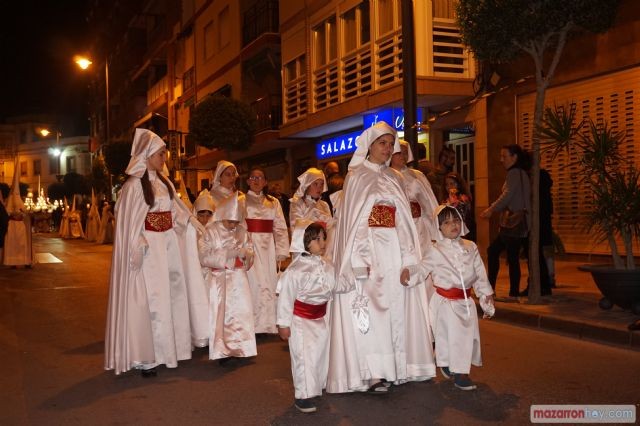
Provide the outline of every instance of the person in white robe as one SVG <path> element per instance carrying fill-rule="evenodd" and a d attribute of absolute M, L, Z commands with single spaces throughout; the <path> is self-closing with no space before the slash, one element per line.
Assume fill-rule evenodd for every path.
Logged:
<path fill-rule="evenodd" d="M 435 217 L 439 224 L 439 229 L 436 240 L 423 258 L 419 266 L 420 276 L 432 275 L 436 292 L 430 300 L 431 323 L 435 339 L 435 350 L 436 362 L 445 378 L 453 378 L 456 387 L 463 390 L 474 390 L 476 386 L 469 377 L 471 365 L 482 366 L 480 339 L 476 307 L 470 293 L 472 288 L 478 299 L 487 319 L 494 315 L 493 291 L 487 277 L 486 271 L 476 245 L 471 241 L 462 238 L 468 231 L 459 212 L 455 207 L 443 205 L 435 211 Z"/>
<path fill-rule="evenodd" d="M 92 188 L 91 203 L 90 208 L 88 214 L 87 220 L 85 237 L 87 241 L 92 242 L 97 241 L 99 232 L 100 222 L 100 215 L 98 209 L 96 197 L 93 189 Z"/>
<path fill-rule="evenodd" d="M 19 183 L 20 169 L 17 159 L 15 161 L 13 183 L 7 200 L 5 206 L 9 219 L 5 236 L 3 261 L 4 265 L 15 267 L 20 266 L 31 268 L 34 260 L 31 230 L 31 216 L 27 211 L 20 195 Z"/>
<path fill-rule="evenodd" d="M 400 384 L 409 381 L 427 380 L 435 376 L 435 363 L 433 357 L 427 303 L 422 282 L 408 287 L 400 284 L 400 274 L 403 268 L 411 266 L 416 267 L 421 257 L 420 244 L 400 174 L 388 166 L 393 152 L 399 152 L 400 148 L 395 130 L 383 121 L 365 130 L 356 141 L 357 148 L 351 160 L 343 189 L 343 196 L 338 211 L 333 253 L 334 265 L 336 269 L 336 290 L 331 310 L 331 337 L 329 370 L 326 391 L 334 393 L 341 392 L 368 391 L 375 394 L 386 393 L 390 383 Z"/>
<path fill-rule="evenodd" d="M 332 213 L 329 206 L 325 201 L 321 200 L 322 193 L 328 190 L 325 177 L 323 172 L 316 168 L 310 168 L 297 178 L 299 182 L 299 186 L 290 201 L 289 223 L 292 228 L 298 219 L 305 219 L 324 224 L 328 231 L 333 225 Z"/>
<path fill-rule="evenodd" d="M 239 200 L 239 207 L 241 210 L 243 215 L 246 215 L 245 208 L 245 194 L 236 188 L 236 182 L 239 175 L 236 166 L 231 162 L 224 160 L 220 160 L 217 164 L 213 177 L 210 193 L 216 206 L 225 199 L 233 194 L 237 196 Z M 244 223 L 239 224 L 244 227 Z"/>
<path fill-rule="evenodd" d="M 156 366 L 163 364 L 170 368 L 176 368 L 179 360 L 191 359 L 191 339 L 187 288 L 178 238 L 178 234 L 184 234 L 189 226 L 202 227 L 179 199 L 172 184 L 163 174 L 166 170 L 166 144 L 160 137 L 147 129 L 136 129 L 131 152 L 132 156 L 126 171 L 128 178 L 124 184 L 115 208 L 116 214 L 116 223 L 111 270 L 105 343 L 105 368 L 119 374 L 132 369 L 140 369 L 144 377 L 156 376 Z"/>
<path fill-rule="evenodd" d="M 277 324 L 280 337 L 289 343 L 289 349 L 294 387 L 295 407 L 302 412 L 313 412 L 317 409 L 310 399 L 321 394 L 326 385 L 328 361 L 329 327 L 326 312 L 335 284 L 335 274 L 333 266 L 323 258 L 326 241 L 326 232 L 322 225 L 306 220 L 298 220 L 294 227 L 291 248 L 291 252 L 299 254 L 282 275 L 278 282 Z"/>
<path fill-rule="evenodd" d="M 63 220 L 66 224 L 66 226 L 60 228 L 65 231 L 63 234 L 61 230 L 61 237 L 67 239 L 84 238 L 84 233 L 81 220 L 81 212 L 76 209 L 76 199 L 77 195 L 73 195 L 72 208 L 65 210 L 65 215 L 63 215 Z"/>
<path fill-rule="evenodd" d="M 96 242 L 99 244 L 108 244 L 113 242 L 114 235 L 115 221 L 115 217 L 111 209 L 111 204 L 106 201 L 103 204 L 102 212 L 100 220 L 100 225 Z"/>
<path fill-rule="evenodd" d="M 390 166 L 402 174 L 404 181 L 405 191 L 409 200 L 412 215 L 418 234 L 421 245 L 421 250 L 423 254 L 427 251 L 438 229 L 434 222 L 433 214 L 438 206 L 438 202 L 432 190 L 431 185 L 425 176 L 421 171 L 407 167 L 407 164 L 413 162 L 414 158 L 408 142 L 399 139 L 401 151 L 393 154 Z"/>
<path fill-rule="evenodd" d="M 205 279 L 209 293 L 209 317 L 210 321 L 209 358 L 213 360 L 218 359 L 220 364 L 224 365 L 233 358 L 243 358 L 257 356 L 252 300 L 246 270 L 251 268 L 253 257 L 253 249 L 245 228 L 239 225 L 244 219 L 237 195 L 233 194 L 216 205 L 212 222 L 207 225 L 205 233 L 200 236 L 198 243 L 200 263 L 205 270 Z"/>
<path fill-rule="evenodd" d="M 67 199 L 65 195 L 62 207 L 61 207 L 63 211 L 62 215 L 59 229 L 59 233 L 60 237 L 65 238 L 69 238 L 68 235 L 70 235 L 69 222 L 70 208 Z"/>
<path fill-rule="evenodd" d="M 252 296 L 256 333 L 277 333 L 276 322 L 276 305 L 277 301 L 276 288 L 279 265 L 288 257 L 289 247 L 289 238 L 287 224 L 279 201 L 274 197 L 263 192 L 267 185 L 266 175 L 261 168 L 253 168 L 250 172 L 247 181 L 250 190 L 246 193 L 246 209 L 247 215 L 245 221 L 254 249 L 254 262 L 252 268 L 247 272 Z"/>

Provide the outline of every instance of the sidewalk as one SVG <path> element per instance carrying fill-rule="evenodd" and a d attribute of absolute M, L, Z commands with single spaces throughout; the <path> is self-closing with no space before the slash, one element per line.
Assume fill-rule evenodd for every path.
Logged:
<path fill-rule="evenodd" d="M 589 262 L 580 262 L 556 259 L 556 286 L 551 297 L 543 298 L 542 304 L 534 305 L 527 304 L 527 298 L 520 298 L 519 303 L 513 302 L 497 301 L 495 320 L 562 334 L 576 338 L 594 341 L 602 343 L 619 345 L 636 350 L 640 350 L 640 331 L 630 331 L 627 326 L 639 318 L 630 311 L 626 311 L 616 306 L 607 311 L 600 309 L 598 303 L 602 296 L 589 273 L 577 270 L 578 266 Z M 508 267 L 502 258 L 501 266 L 496 287 L 496 298 L 505 300 L 508 295 Z M 526 287 L 527 277 L 527 262 L 522 262 L 521 290 Z"/>

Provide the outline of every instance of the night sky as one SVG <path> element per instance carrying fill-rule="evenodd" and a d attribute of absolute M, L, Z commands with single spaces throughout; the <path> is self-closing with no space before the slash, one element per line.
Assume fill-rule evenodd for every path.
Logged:
<path fill-rule="evenodd" d="M 0 52 L 2 52 L 2 65 L 0 69 L 1 98 L 0 105 L 0 122 L 4 122 L 6 118 L 26 114 L 51 114 L 59 116 L 61 121 L 66 122 L 70 120 L 81 123 L 87 120 L 87 101 L 89 93 L 90 74 L 81 71 L 73 61 L 74 54 L 81 53 L 89 47 L 87 26 L 85 17 L 90 0 L 6 0 L 0 7 Z"/>

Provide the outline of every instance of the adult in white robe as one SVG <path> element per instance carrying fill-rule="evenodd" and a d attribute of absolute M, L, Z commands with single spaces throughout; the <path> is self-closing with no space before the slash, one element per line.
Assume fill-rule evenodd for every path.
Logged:
<path fill-rule="evenodd" d="M 100 225 L 96 242 L 99 244 L 105 244 L 112 243 L 114 238 L 115 218 L 114 214 L 111 210 L 111 204 L 106 201 L 103 204 L 102 212 L 100 220 Z"/>
<path fill-rule="evenodd" d="M 243 215 L 246 215 L 245 208 L 245 194 L 241 191 L 237 190 L 236 185 L 236 181 L 239 176 L 235 164 L 225 160 L 220 160 L 217 164 L 213 177 L 210 193 L 216 206 L 224 200 L 233 194 L 238 197 L 239 203 L 239 207 Z M 241 226 L 246 226 L 242 222 Z"/>
<path fill-rule="evenodd" d="M 184 233 L 188 226 L 199 226 L 179 199 L 170 181 L 160 174 L 165 170 L 166 150 L 165 142 L 151 131 L 144 129 L 136 129 L 132 149 L 132 157 L 126 171 L 128 176 L 116 205 L 116 225 L 111 271 L 105 343 L 105 369 L 112 370 L 117 374 L 136 368 L 143 370 L 143 376 L 155 375 L 154 367 L 163 364 L 170 368 L 176 368 L 179 360 L 191 359 L 191 340 L 187 291 L 181 253 L 178 241 L 178 233 Z M 148 177 L 155 199 L 150 207 L 145 200 L 142 183 Z"/>
<path fill-rule="evenodd" d="M 13 266 L 23 266 L 30 267 L 34 262 L 31 228 L 31 217 L 26 210 L 23 202 L 20 196 L 19 186 L 20 169 L 16 159 L 13 182 L 9 196 L 6 202 L 6 210 L 9 217 L 4 243 L 4 256 L 3 261 L 4 265 Z"/>
<path fill-rule="evenodd" d="M 399 174 L 388 166 L 392 153 L 400 150 L 395 130 L 382 121 L 364 132 L 356 141 L 357 149 L 352 158 L 343 189 L 343 197 L 338 210 L 333 257 L 336 270 L 336 293 L 332 304 L 330 358 L 327 392 L 373 391 L 382 394 L 381 379 L 398 384 L 408 381 L 427 380 L 435 375 L 435 366 L 432 354 L 427 302 L 422 284 L 406 287 L 399 282 L 402 268 L 417 265 L 421 257 L 419 239 Z M 356 301 L 363 305 L 363 297 L 367 305 L 362 310 L 368 311 L 368 321 L 355 319 L 352 307 Z"/>
<path fill-rule="evenodd" d="M 292 239 L 291 252 L 299 254 L 282 274 L 278 282 L 277 323 L 283 338 L 287 337 L 289 344 L 295 399 L 306 399 L 321 395 L 326 385 L 328 366 L 329 325 L 328 318 L 325 314 L 327 304 L 331 299 L 335 283 L 335 274 L 333 266 L 321 254 L 311 254 L 304 242 L 305 231 L 313 222 L 299 219 L 294 228 Z M 283 333 L 283 329 L 289 329 L 288 333 Z"/>
<path fill-rule="evenodd" d="M 252 296 L 256 333 L 277 333 L 276 322 L 276 309 L 277 299 L 276 290 L 278 269 L 276 264 L 288 258 L 289 246 L 289 240 L 288 229 L 280 203 L 275 197 L 264 193 L 267 183 L 265 172 L 257 167 L 250 171 L 248 179 L 249 190 L 246 195 L 246 226 L 252 242 L 254 251 L 254 262 L 252 268 L 247 272 Z"/>
<path fill-rule="evenodd" d="M 66 197 L 64 197 L 63 208 L 62 206 L 63 212 L 60 224 L 59 233 L 60 237 L 65 238 L 69 238 L 68 235 L 70 235 L 69 222 L 70 211 L 70 207 L 68 204 Z"/>
<path fill-rule="evenodd" d="M 92 188 L 91 205 L 88 214 L 86 227 L 86 231 L 85 236 L 86 240 L 92 242 L 97 241 L 99 232 L 100 222 L 100 215 L 98 210 L 96 197 L 94 192 Z"/>
<path fill-rule="evenodd" d="M 390 166 L 402 174 L 405 191 L 409 200 L 412 215 L 420 241 L 422 254 L 426 253 L 432 241 L 435 237 L 438 227 L 434 224 L 433 214 L 438 206 L 438 203 L 429 182 L 425 176 L 421 171 L 407 167 L 407 163 L 415 161 L 409 145 L 405 140 L 399 140 L 401 151 L 393 154 Z"/>
<path fill-rule="evenodd" d="M 244 218 L 239 204 L 237 195 L 233 194 L 216 205 L 213 221 L 207 225 L 205 233 L 200 237 L 198 243 L 200 263 L 206 270 L 205 280 L 209 290 L 209 312 L 211 336 L 209 340 L 209 359 L 214 359 L 251 357 L 257 355 L 252 301 L 246 271 L 252 265 L 253 249 L 245 228 L 239 224 Z"/>
<path fill-rule="evenodd" d="M 449 206 L 442 215 L 444 220 L 446 214 L 455 214 L 460 220 L 460 231 L 455 238 L 446 237 L 439 228 L 433 247 L 427 251 L 420 264 L 420 272 L 422 276 L 431 275 L 436 290 L 430 301 L 431 324 L 435 339 L 435 352 L 437 367 L 447 367 L 452 374 L 469 374 L 471 365 L 482 366 L 480 339 L 476 306 L 470 294 L 471 288 L 480 300 L 481 307 L 488 317 L 493 316 L 495 309 L 493 305 L 493 290 L 488 280 L 485 268 L 475 243 L 462 238 L 468 231 L 458 210 Z M 435 218 L 444 209 L 444 205 L 435 210 Z M 467 292 L 466 298 L 463 292 Z"/>

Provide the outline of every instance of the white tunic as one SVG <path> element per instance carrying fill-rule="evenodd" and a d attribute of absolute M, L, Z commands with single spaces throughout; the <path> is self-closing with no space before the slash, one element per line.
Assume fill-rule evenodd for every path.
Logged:
<path fill-rule="evenodd" d="M 438 366 L 448 366 L 453 373 L 469 374 L 471 364 L 478 366 L 482 365 L 477 313 L 473 298 L 468 298 L 469 315 L 465 299 L 452 300 L 435 293 L 430 302 L 431 325 L 435 336 L 435 345 L 436 361 Z M 454 240 L 446 238 L 434 243 L 421 262 L 420 269 L 423 276 L 431 274 L 435 286 L 445 289 L 462 289 L 461 276 L 466 289 L 473 288 L 477 297 L 492 295 L 493 291 L 488 281 L 485 268 L 475 243 L 459 238 Z"/>
<path fill-rule="evenodd" d="M 319 256 L 307 255 L 300 255 L 291 263 L 278 282 L 278 307 L 277 324 L 282 327 L 290 327 L 289 349 L 291 360 L 291 366 L 296 399 L 305 399 L 320 395 L 326 384 L 328 365 L 328 356 L 329 332 L 327 316 L 317 319 L 307 319 L 293 314 L 295 300 L 314 305 L 320 305 L 329 301 L 335 284 L 333 267 Z"/>
<path fill-rule="evenodd" d="M 303 197 L 294 197 L 290 199 L 290 225 L 292 229 L 294 227 L 297 219 L 307 219 L 316 222 L 322 222 L 326 224 L 328 230 L 333 223 L 333 220 L 331 210 L 326 202 L 320 199 L 318 201 L 307 195 Z"/>
<path fill-rule="evenodd" d="M 32 265 L 34 261 L 32 240 L 31 231 L 31 216 L 18 211 L 9 212 L 10 218 L 8 222 L 7 231 L 5 235 L 3 261 L 4 265 L 18 266 L 21 265 Z"/>
<path fill-rule="evenodd" d="M 420 257 L 419 241 L 399 174 L 385 166 L 365 161 L 362 165 L 348 174 L 344 186 L 344 197 L 338 212 L 335 243 L 333 252 L 337 275 L 337 292 L 332 305 L 330 359 L 327 387 L 327 392 L 365 391 L 369 380 L 383 378 L 398 384 L 408 381 L 427 380 L 435 375 L 435 366 L 432 354 L 427 302 L 423 283 L 413 287 L 405 287 L 400 284 L 401 268 L 417 264 Z M 358 293 L 355 281 L 360 281 L 363 295 L 368 297 L 369 329 L 365 335 L 356 326 L 352 313 L 352 305 Z M 368 220 L 373 204 L 383 204 L 396 207 L 395 227 L 369 227 Z"/>
<path fill-rule="evenodd" d="M 422 253 L 425 253 L 435 236 L 437 228 L 434 223 L 433 214 L 438 205 L 437 201 L 430 184 L 422 172 L 417 170 L 404 167 L 401 171 L 404 181 L 405 191 L 410 203 L 418 203 L 420 207 L 420 216 L 413 218 L 420 241 Z"/>
<path fill-rule="evenodd" d="M 86 232 L 85 237 L 87 241 L 92 242 L 97 241 L 99 231 L 100 221 L 100 217 L 97 206 L 94 204 L 92 204 L 88 213 L 86 228 Z"/>
<path fill-rule="evenodd" d="M 209 297 L 209 324 L 211 337 L 209 341 L 209 359 L 216 359 L 230 357 L 251 357 L 257 354 L 255 335 L 253 310 L 250 291 L 246 272 L 244 267 L 236 267 L 236 259 L 241 249 L 252 250 L 244 228 L 239 225 L 234 232 L 225 229 L 222 222 L 211 222 L 207 225 L 205 234 L 198 239 L 198 249 L 201 263 L 205 273 L 205 281 L 208 287 Z"/>
<path fill-rule="evenodd" d="M 155 194 L 155 203 L 150 209 L 145 202 L 139 177 L 130 176 L 125 183 L 116 206 L 117 222 L 112 260 L 105 346 L 105 369 L 114 369 L 117 375 L 136 367 L 148 368 L 161 364 L 171 368 L 177 367 L 177 361 L 191 359 L 191 342 L 187 291 L 177 233 L 184 232 L 188 224 L 186 209 L 177 204 L 182 202 L 175 197 L 171 200 L 167 189 L 154 172 L 149 172 L 149 178 Z M 171 211 L 173 227 L 163 232 L 145 230 L 145 219 L 148 212 L 162 212 Z M 135 258 L 143 252 L 142 266 L 137 269 Z"/>
<path fill-rule="evenodd" d="M 276 322 L 276 309 L 277 259 L 283 259 L 288 257 L 289 241 L 287 226 L 279 201 L 271 196 L 267 196 L 249 191 L 246 195 L 246 201 L 247 219 L 258 219 L 272 221 L 273 225 L 273 231 L 269 233 L 261 232 L 249 232 L 254 250 L 254 262 L 252 268 L 247 273 L 251 291 L 254 311 L 255 333 L 277 333 Z"/>

